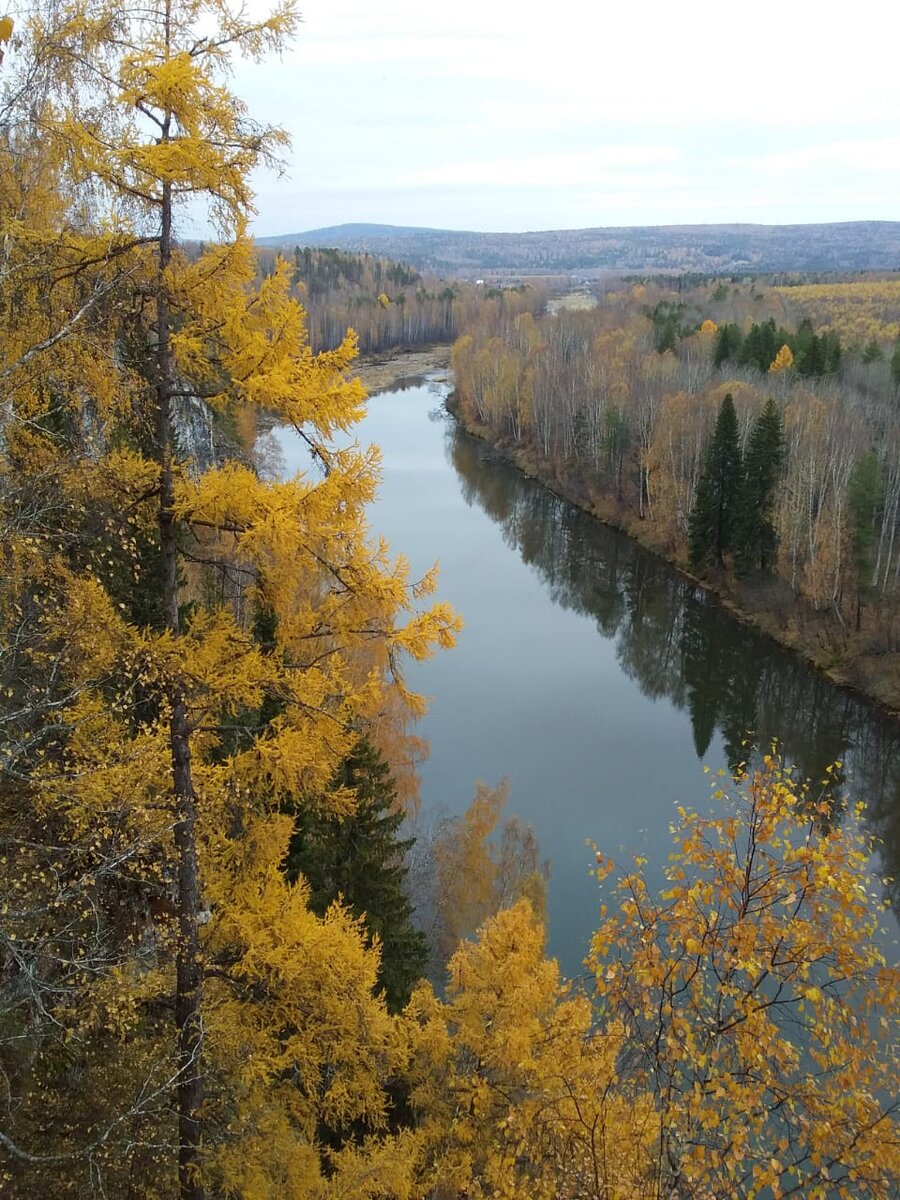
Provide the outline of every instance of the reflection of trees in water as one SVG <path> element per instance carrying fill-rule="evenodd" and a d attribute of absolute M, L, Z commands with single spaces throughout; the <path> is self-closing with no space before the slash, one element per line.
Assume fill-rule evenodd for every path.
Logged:
<path fill-rule="evenodd" d="M 721 733 L 729 763 L 733 765 L 777 741 L 800 775 L 820 784 L 830 763 L 842 761 L 836 782 L 866 800 L 871 828 L 883 839 L 882 858 L 891 876 L 900 875 L 900 728 L 846 691 L 819 677 L 799 659 L 733 618 L 709 596 L 625 536 L 586 516 L 545 488 L 503 464 L 491 450 L 453 425 L 447 431 L 449 456 L 459 475 L 465 502 L 478 504 L 501 528 L 505 542 L 541 575 L 555 604 L 594 617 L 601 635 L 615 640 L 617 658 L 624 672 L 651 698 L 667 697 L 677 708 L 689 710 L 697 755 L 703 758 L 717 730 Z M 900 889 L 890 888 L 895 907 L 900 913 Z"/>

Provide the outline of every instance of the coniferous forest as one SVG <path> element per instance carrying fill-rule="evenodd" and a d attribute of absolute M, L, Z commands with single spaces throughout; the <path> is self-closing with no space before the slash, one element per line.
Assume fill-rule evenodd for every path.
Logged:
<path fill-rule="evenodd" d="M 666 891 L 651 895 L 640 858 L 618 867 L 598 848 L 595 873 L 603 904 L 581 983 L 568 983 L 545 953 L 542 902 L 546 871 L 527 828 L 501 819 L 504 791 L 479 788 L 467 813 L 441 830 L 431 858 L 441 937 L 430 948 L 413 918 L 400 778 L 424 704 L 404 676 L 409 663 L 452 648 L 461 620 L 368 527 L 366 509 L 378 485 L 377 454 L 346 443 L 364 408 L 354 331 L 316 333 L 297 294 L 305 259 L 260 260 L 248 235 L 254 171 L 277 161 L 284 134 L 256 123 L 228 84 L 233 62 L 278 54 L 299 31 L 290 1 L 263 18 L 212 0 L 171 0 L 140 8 L 79 0 L 4 17 L 0 123 L 0 516 L 0 1181 L 3 1196 L 204 1200 L 443 1198 L 893 1197 L 900 1177 L 895 1078 L 898 977 L 877 948 L 880 911 L 868 892 L 866 836 L 769 754 L 752 773 L 718 779 L 715 816 L 678 811 Z M 536 319 L 536 291 L 471 297 L 490 340 L 466 335 L 455 351 L 462 401 L 553 455 L 593 454 L 614 492 L 655 514 L 676 495 L 673 523 L 699 565 L 758 573 L 793 562 L 799 589 L 872 637 L 876 595 L 893 594 L 898 550 L 885 532 L 896 485 L 881 441 L 849 434 L 832 387 L 834 341 L 795 383 L 783 353 L 774 386 L 744 363 L 726 382 L 713 361 L 716 334 L 677 310 L 674 348 L 636 349 L 660 321 L 635 310 L 633 330 L 597 317 Z M 258 462 L 256 433 L 275 424 L 293 428 L 311 452 L 307 472 L 273 480 Z M 414 307 L 449 336 L 451 296 L 396 302 L 418 279 L 397 274 L 371 314 Z M 866 420 L 882 421 L 891 362 L 883 356 L 853 363 Z M 799 456 L 817 504 L 784 509 L 779 487 Z M 203 200 L 217 234 L 201 245 L 180 241 L 180 221 Z M 640 404 L 628 389 L 641 372 L 656 382 Z M 591 363 L 591 405 L 572 381 Z M 542 380 L 550 370 L 559 404 L 551 414 Z"/>

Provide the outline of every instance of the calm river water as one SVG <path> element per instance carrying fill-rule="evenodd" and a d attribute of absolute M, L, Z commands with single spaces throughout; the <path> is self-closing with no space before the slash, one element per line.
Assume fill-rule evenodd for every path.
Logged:
<path fill-rule="evenodd" d="M 826 764 L 842 761 L 841 784 L 850 798 L 865 798 L 871 827 L 882 839 L 882 870 L 896 878 L 900 864 L 900 728 L 727 614 L 708 596 L 621 534 L 604 527 L 498 460 L 490 449 L 461 431 L 441 409 L 447 383 L 422 381 L 373 398 L 358 438 L 382 447 L 385 479 L 371 514 L 372 525 L 421 575 L 437 558 L 441 569 L 440 597 L 451 601 L 466 623 L 457 648 L 409 671 L 410 684 L 430 697 L 430 712 L 417 730 L 432 746 L 421 772 L 424 813 L 460 813 L 470 801 L 475 781 L 511 781 L 509 810 L 532 824 L 551 867 L 548 902 L 549 946 L 567 975 L 577 975 L 599 912 L 590 840 L 615 858 L 645 854 L 649 882 L 658 884 L 671 846 L 669 827 L 677 803 L 708 811 L 714 806 L 704 764 L 715 770 L 747 755 L 740 742 L 749 734 L 764 748 L 775 738 L 804 775 L 821 781 Z M 303 450 L 285 434 L 281 439 L 289 471 L 307 465 Z M 892 921 L 887 939 L 896 958 L 897 926 Z"/>

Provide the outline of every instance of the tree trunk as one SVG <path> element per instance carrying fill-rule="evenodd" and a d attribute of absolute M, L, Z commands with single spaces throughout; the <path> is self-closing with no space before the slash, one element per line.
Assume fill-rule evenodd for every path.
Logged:
<path fill-rule="evenodd" d="M 170 681 L 165 692 L 169 708 L 169 738 L 171 750 L 178 922 L 175 1015 L 178 1038 L 178 1081 L 177 1088 L 179 1188 L 180 1200 L 204 1200 L 205 1193 L 198 1174 L 202 1129 L 203 1079 L 201 1065 L 202 1039 L 201 1005 L 202 995 L 202 971 L 199 934 L 200 890 L 196 840 L 196 808 L 192 776 L 188 713 L 181 680 Z M 174 514 L 173 447 L 171 405 L 175 374 L 170 341 L 170 312 L 163 276 L 172 256 L 172 204 L 169 184 L 163 187 L 159 252 L 160 280 L 156 301 L 157 441 L 160 464 L 160 498 L 159 519 L 162 565 L 162 593 L 165 627 L 174 635 L 179 634 L 177 529 Z"/>

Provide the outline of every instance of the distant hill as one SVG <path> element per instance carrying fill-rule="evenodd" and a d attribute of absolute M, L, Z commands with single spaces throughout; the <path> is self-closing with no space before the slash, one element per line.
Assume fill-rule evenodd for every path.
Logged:
<path fill-rule="evenodd" d="M 900 222 L 862 221 L 809 225 L 766 225 L 738 224 L 612 227 L 515 233 L 492 233 L 372 224 L 350 224 L 256 239 L 262 246 L 324 246 L 366 252 L 406 262 L 422 270 L 463 275 L 496 272 L 544 273 L 622 271 L 630 272 L 689 271 L 708 273 L 743 272 L 892 270 L 900 268 Z"/>

